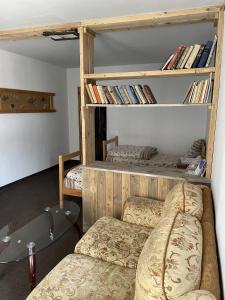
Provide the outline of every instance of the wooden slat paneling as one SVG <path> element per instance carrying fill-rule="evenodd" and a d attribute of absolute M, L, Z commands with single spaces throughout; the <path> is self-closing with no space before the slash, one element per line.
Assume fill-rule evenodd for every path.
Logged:
<path fill-rule="evenodd" d="M 123 173 L 85 168 L 83 172 L 84 180 L 85 182 L 83 190 L 83 226 L 86 231 L 95 221 L 104 216 L 111 216 L 120 219 L 122 215 L 122 211 L 123 205 L 127 198 L 131 196 L 141 196 L 160 200 L 164 200 L 169 190 L 176 184 L 182 181 L 182 179 L 172 179 L 131 174 L 127 173 Z"/>

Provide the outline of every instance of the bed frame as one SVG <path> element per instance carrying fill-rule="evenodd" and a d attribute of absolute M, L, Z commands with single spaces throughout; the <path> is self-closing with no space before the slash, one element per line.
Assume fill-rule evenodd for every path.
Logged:
<path fill-rule="evenodd" d="M 73 196 L 82 197 L 82 191 L 81 189 L 77 189 L 67 188 L 64 186 L 64 179 L 66 175 L 70 170 L 74 168 L 74 167 L 65 170 L 64 165 L 65 162 L 73 158 L 78 157 L 81 155 L 81 151 L 78 151 L 67 154 L 64 154 L 59 156 L 59 192 L 60 206 L 62 209 L 64 202 L 64 196 L 66 195 Z M 115 144 L 115 146 L 118 146 L 118 136 L 115 136 L 115 137 L 108 140 L 104 140 L 102 143 L 103 149 L 103 161 L 106 160 L 107 152 L 107 146 L 110 144 Z"/>
<path fill-rule="evenodd" d="M 60 203 L 60 207 L 63 208 L 64 200 L 64 195 L 82 197 L 82 190 L 78 189 L 76 189 L 66 188 L 64 185 L 64 179 L 66 175 L 70 170 L 74 168 L 70 168 L 66 170 L 64 168 L 64 163 L 69 160 L 73 158 L 78 157 L 82 154 L 81 153 L 80 151 L 76 151 L 68 154 L 64 154 L 59 156 L 59 193 Z"/>

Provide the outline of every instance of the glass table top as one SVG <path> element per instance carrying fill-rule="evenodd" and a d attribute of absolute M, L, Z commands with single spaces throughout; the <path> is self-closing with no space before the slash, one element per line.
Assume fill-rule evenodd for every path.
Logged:
<path fill-rule="evenodd" d="M 80 209 L 78 205 L 74 203 L 69 201 L 64 201 L 64 208 L 60 209 L 59 205 L 52 207 L 46 207 L 40 215 L 36 217 L 31 220 L 26 224 L 13 232 L 10 229 L 11 227 L 9 223 L 0 230 L 0 263 L 6 263 L 23 260 L 29 256 L 29 250 L 31 247 L 34 254 L 44 249 L 53 243 L 58 239 L 76 223 L 79 217 Z"/>

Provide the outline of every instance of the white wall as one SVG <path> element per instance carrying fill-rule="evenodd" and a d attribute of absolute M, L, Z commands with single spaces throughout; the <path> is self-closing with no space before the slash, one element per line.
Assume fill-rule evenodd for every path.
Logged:
<path fill-rule="evenodd" d="M 57 158 L 60 153 L 68 151 L 68 132 L 67 107 L 66 69 L 58 67 L 39 61 L 4 51 L 0 50 L 0 68 L 1 72 L 0 79 L 0 87 L 32 90 L 52 92 L 56 93 L 54 101 L 57 113 L 0 114 L 0 186 L 4 185 L 22 178 L 49 167 L 57 163 Z"/>
<path fill-rule="evenodd" d="M 207 108 L 162 108 L 164 109 L 130 108 L 109 108 L 107 120 L 107 134 L 109 138 L 115 135 L 119 135 L 119 142 L 123 144 L 150 145 L 157 146 L 160 152 L 178 154 L 184 153 L 190 146 L 194 139 L 201 138 L 205 138 L 206 134 Z M 139 80 L 140 83 L 146 83 L 150 85 L 159 103 L 182 103 L 187 89 L 193 78 L 158 78 L 156 79 Z M 67 77 L 69 114 L 70 148 L 71 151 L 77 150 L 79 147 L 77 99 L 77 94 L 76 87 L 79 86 L 79 69 L 67 69 Z M 129 66 L 99 67 L 94 70 L 97 72 L 112 71 L 147 70 L 160 68 L 158 64 L 153 65 L 135 65 Z M 108 84 L 118 84 L 112 81 Z M 132 80 L 134 83 L 139 81 Z"/>
<path fill-rule="evenodd" d="M 217 239 L 218 243 L 219 253 L 222 275 L 223 286 L 225 289 L 225 232 L 224 228 L 225 206 L 225 84 L 224 86 L 225 78 L 225 37 L 224 35 L 223 44 L 222 66 L 221 73 L 220 90 L 218 110 L 215 141 L 214 158 L 213 162 L 212 179 L 212 189 L 214 201 L 215 214 L 216 218 L 216 223 Z"/>

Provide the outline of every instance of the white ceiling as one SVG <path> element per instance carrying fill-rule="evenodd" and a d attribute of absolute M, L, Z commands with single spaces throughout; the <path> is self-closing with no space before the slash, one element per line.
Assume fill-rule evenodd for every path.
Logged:
<path fill-rule="evenodd" d="M 117 0 L 110 1 L 102 0 L 84 0 L 80 1 L 68 0 L 17 0 L 11 1 L 1 0 L 0 21 L 0 30 L 10 28 L 14 28 L 55 23 L 78 21 L 86 19 L 116 16 L 127 15 L 157 11 L 172 10 L 190 7 L 224 4 L 224 1 L 201 0 L 182 0 L 184 1 L 172 0 L 151 1 L 149 0 L 129 0 L 125 1 Z M 105 33 L 98 34 L 95 40 L 95 66 L 141 63 L 160 62 L 167 56 L 168 52 L 173 51 L 177 45 L 182 43 L 191 44 L 197 42 L 203 42 L 213 36 L 213 27 L 208 24 L 197 24 L 193 25 L 179 26 L 146 30 Z M 10 41 L 0 42 L 0 48 L 23 55 L 31 57 L 65 67 L 79 67 L 79 41 L 54 42 L 47 38 L 38 39 L 19 41 L 14 42 Z"/>

